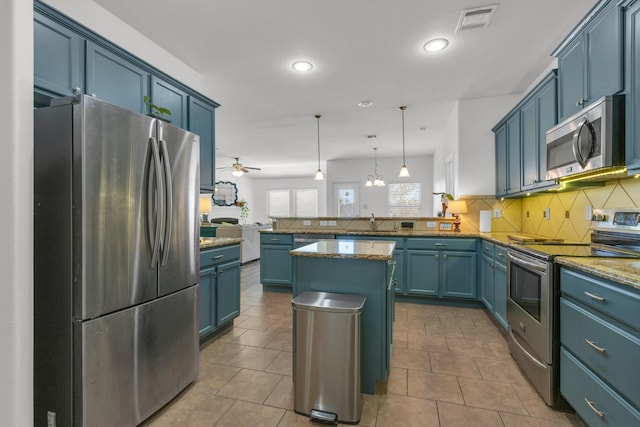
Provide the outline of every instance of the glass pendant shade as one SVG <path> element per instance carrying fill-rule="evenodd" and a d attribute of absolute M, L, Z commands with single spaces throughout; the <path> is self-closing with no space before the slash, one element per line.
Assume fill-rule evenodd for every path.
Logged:
<path fill-rule="evenodd" d="M 403 165 L 401 168 L 399 175 L 399 177 L 410 177 L 410 175 L 407 167 L 405 166 L 407 165 Z"/>
<path fill-rule="evenodd" d="M 322 169 L 319 169 L 316 171 L 315 180 L 324 180 L 324 176 L 322 171 L 320 170 Z"/>

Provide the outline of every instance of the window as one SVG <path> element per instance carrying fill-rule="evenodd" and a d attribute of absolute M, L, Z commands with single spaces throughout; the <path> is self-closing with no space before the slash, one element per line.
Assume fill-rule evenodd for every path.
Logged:
<path fill-rule="evenodd" d="M 317 189 L 313 188 L 313 189 L 293 189 L 294 201 L 294 207 L 293 211 L 295 217 L 314 217 L 318 216 L 318 202 Z"/>
<path fill-rule="evenodd" d="M 416 217 L 420 215 L 421 205 L 421 183 L 391 183 L 388 185 L 389 207 L 389 211 L 392 216 L 405 217 Z"/>
<path fill-rule="evenodd" d="M 289 202 L 289 189 L 283 190 L 267 190 L 267 217 L 290 217 Z"/>

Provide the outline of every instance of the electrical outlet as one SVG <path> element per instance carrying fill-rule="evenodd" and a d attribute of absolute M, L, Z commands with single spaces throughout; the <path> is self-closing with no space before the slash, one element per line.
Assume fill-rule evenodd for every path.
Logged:
<path fill-rule="evenodd" d="M 328 225 L 331 226 L 336 226 L 337 224 L 338 223 L 334 220 L 330 220 L 329 222 L 328 220 Z"/>
<path fill-rule="evenodd" d="M 565 211 L 565 218 L 568 218 L 566 219 L 570 218 L 570 211 Z"/>
<path fill-rule="evenodd" d="M 493 212 L 494 212 L 494 218 L 499 218 L 501 217 L 501 213 L 500 209 L 495 208 Z"/>
<path fill-rule="evenodd" d="M 426 227 L 429 228 L 436 228 L 436 222 L 434 221 L 429 221 L 427 222 L 426 223 Z"/>
<path fill-rule="evenodd" d="M 529 218 L 530 216 L 530 212 L 528 211 L 526 211 L 526 217 Z"/>
<path fill-rule="evenodd" d="M 303 220 L 303 226 L 309 226 L 311 225 L 311 221 L 309 220 Z"/>
<path fill-rule="evenodd" d="M 544 217 L 546 220 L 550 220 L 550 209 L 548 206 L 546 209 L 545 207 L 544 213 Z"/>
<path fill-rule="evenodd" d="M 321 220 L 319 223 L 320 226 L 327 226 L 328 224 L 329 223 L 325 220 Z"/>

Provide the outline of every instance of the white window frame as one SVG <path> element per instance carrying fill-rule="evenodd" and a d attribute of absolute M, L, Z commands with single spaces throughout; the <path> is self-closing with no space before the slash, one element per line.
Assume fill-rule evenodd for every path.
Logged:
<path fill-rule="evenodd" d="M 391 216 L 408 217 L 418 217 L 421 215 L 422 203 L 422 182 L 393 182 L 388 184 L 388 200 L 389 212 Z M 392 196 L 392 188 L 395 186 L 402 186 L 405 185 L 417 185 L 417 199 L 409 203 L 393 203 Z M 413 210 L 415 211 L 412 213 L 408 211 Z"/>
<path fill-rule="evenodd" d="M 292 206 L 289 210 L 293 212 L 294 217 L 318 217 L 318 189 L 312 187 L 310 188 L 295 188 L 292 190 L 293 194 L 292 202 Z M 315 193 L 315 211 L 311 214 L 300 214 L 298 210 L 298 197 L 299 199 L 298 192 L 311 192 Z"/>
<path fill-rule="evenodd" d="M 283 215 L 289 218 L 291 215 L 291 193 L 290 189 L 266 189 L 266 210 L 267 218 L 276 217 L 284 217 L 281 215 L 271 215 L 271 192 L 287 193 L 287 215 Z"/>

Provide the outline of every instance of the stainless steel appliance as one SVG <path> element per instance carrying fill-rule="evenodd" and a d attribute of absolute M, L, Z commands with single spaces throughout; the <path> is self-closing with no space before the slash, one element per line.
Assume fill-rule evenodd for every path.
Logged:
<path fill-rule="evenodd" d="M 581 173 L 592 172 L 601 169 L 624 165 L 624 99 L 622 95 L 604 97 L 589 105 L 579 112 L 547 131 L 546 135 L 547 155 L 547 180 L 566 177 Z"/>
<path fill-rule="evenodd" d="M 51 106 L 35 110 L 34 163 L 35 174 L 34 293 L 34 426 L 136 426 L 164 405 L 195 379 L 199 370 L 198 313 L 199 251 L 198 236 L 199 137 L 154 118 L 131 112 L 91 97 L 81 96 L 53 100 Z"/>
<path fill-rule="evenodd" d="M 293 234 L 293 243 L 292 248 L 295 249 L 317 242 L 321 240 L 330 240 L 335 239 L 335 234 L 318 234 L 302 233 Z"/>
<path fill-rule="evenodd" d="M 552 239 L 548 242 L 533 239 L 532 244 L 509 244 L 507 266 L 508 294 L 507 304 L 508 340 L 510 352 L 547 404 L 555 408 L 563 408 L 566 404 L 559 392 L 559 308 L 560 291 L 558 281 L 559 269 L 553 261 L 556 256 L 621 257 L 633 257 L 640 258 L 640 208 L 622 209 L 593 210 L 591 245 L 560 244 Z"/>

